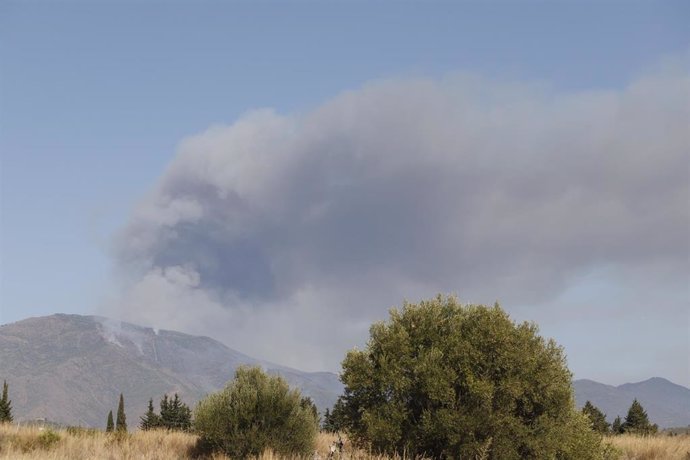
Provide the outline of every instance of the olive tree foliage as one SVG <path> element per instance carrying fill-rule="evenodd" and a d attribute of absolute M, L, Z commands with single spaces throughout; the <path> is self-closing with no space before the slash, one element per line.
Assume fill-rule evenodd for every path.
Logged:
<path fill-rule="evenodd" d="M 233 458 L 244 458 L 261 455 L 264 450 L 271 448 L 276 454 L 288 456 L 305 455 L 313 451 L 318 427 L 318 418 L 308 400 L 302 397 L 299 391 L 289 387 L 285 380 L 280 377 L 266 374 L 258 367 L 240 367 L 236 371 L 234 380 L 230 381 L 223 390 L 208 396 L 199 403 L 194 414 L 194 427 L 199 436 L 198 450 L 205 452 L 209 451 L 222 452 Z"/>
<path fill-rule="evenodd" d="M 536 325 L 529 323 L 515 324 L 499 306 L 461 305 L 455 297 L 439 297 L 416 304 L 405 303 L 401 310 L 391 309 L 389 321 L 372 324 L 367 349 L 350 351 L 342 363 L 341 379 L 346 387 L 342 400 L 344 424 L 354 442 L 380 453 L 439 458 L 474 458 L 478 455 L 494 459 L 549 458 L 564 459 L 601 458 L 601 438 L 590 429 L 588 418 L 575 409 L 570 373 L 567 368 L 563 351 L 554 341 L 540 338 Z"/>

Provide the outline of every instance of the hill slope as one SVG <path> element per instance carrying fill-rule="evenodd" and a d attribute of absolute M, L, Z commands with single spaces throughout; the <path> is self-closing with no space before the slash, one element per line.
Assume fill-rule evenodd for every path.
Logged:
<path fill-rule="evenodd" d="M 257 360 L 233 350 L 212 339 L 163 330 L 159 331 L 101 317 L 59 314 L 46 317 L 32 318 L 0 327 L 0 379 L 7 379 L 16 420 L 44 418 L 62 423 L 101 427 L 109 410 L 115 411 L 119 392 L 124 394 L 129 425 L 136 426 L 149 398 L 153 397 L 155 402 L 165 393 L 178 392 L 190 406 L 205 394 L 222 388 L 232 377 L 238 365 L 260 365 L 269 372 L 282 375 L 291 385 L 299 388 L 313 399 L 321 410 L 331 406 L 343 388 L 336 375 L 331 373 L 308 373 Z"/>
<path fill-rule="evenodd" d="M 618 386 L 612 386 L 588 380 L 575 380 L 574 385 L 577 406 L 581 407 L 588 400 L 601 409 L 607 415 L 607 419 L 610 423 L 619 414 L 623 420 L 634 398 L 637 398 L 647 412 L 651 422 L 656 423 L 661 427 L 677 427 L 690 426 L 690 389 L 661 378 L 656 377 L 637 383 L 628 383 Z"/>

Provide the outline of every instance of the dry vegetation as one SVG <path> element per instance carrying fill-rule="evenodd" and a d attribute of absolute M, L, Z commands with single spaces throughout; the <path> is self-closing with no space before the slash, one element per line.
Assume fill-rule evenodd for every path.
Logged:
<path fill-rule="evenodd" d="M 32 427 L 20 427 L 16 425 L 0 424 L 0 460 L 84 460 L 88 459 L 137 460 L 164 460 L 189 459 L 197 437 L 189 433 L 158 431 L 139 431 L 125 436 L 111 435 L 96 430 L 55 430 Z M 335 441 L 336 437 L 328 434 L 320 434 L 317 439 L 315 458 L 327 459 L 330 445 Z M 347 442 L 344 449 L 347 458 L 378 460 L 378 458 L 361 451 L 354 451 Z M 277 460 L 277 456 L 270 452 L 265 452 L 259 460 Z M 213 460 L 227 459 L 226 456 L 213 456 Z"/>
<path fill-rule="evenodd" d="M 690 460 L 690 435 L 680 435 L 671 437 L 667 435 L 651 436 L 646 437 L 630 435 L 621 435 L 605 439 L 621 452 L 620 460 Z"/>
<path fill-rule="evenodd" d="M 83 430 L 77 431 L 54 430 L 5 424 L 0 426 L 0 460 L 32 460 L 41 459 L 54 460 L 109 459 L 165 460 L 188 459 L 196 440 L 196 436 L 187 433 L 159 431 L 139 432 L 124 436 L 108 435 L 100 431 Z M 627 435 L 606 438 L 620 453 L 620 460 L 690 460 L 690 435 L 672 436 L 640 437 Z M 315 458 L 327 459 L 329 447 L 336 439 L 334 435 L 320 434 L 317 440 Z M 353 449 L 346 441 L 343 458 L 378 460 L 384 459 Z M 267 451 L 259 460 L 277 460 L 279 457 Z M 227 459 L 223 456 L 215 456 L 214 460 Z"/>

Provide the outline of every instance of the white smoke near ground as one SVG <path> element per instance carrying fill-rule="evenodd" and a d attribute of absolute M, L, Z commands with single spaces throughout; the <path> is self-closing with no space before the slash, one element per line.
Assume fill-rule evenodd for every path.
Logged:
<path fill-rule="evenodd" d="M 508 84 L 460 74 L 440 80 L 382 80 L 339 96 L 304 114 L 281 115 L 272 110 L 254 110 L 230 125 L 218 125 L 183 141 L 174 159 L 116 239 L 117 265 L 126 276 L 126 289 L 118 304 L 120 316 L 132 321 L 212 336 L 248 354 L 307 369 L 337 369 L 345 350 L 364 341 L 371 321 L 384 318 L 388 307 L 443 292 L 457 292 L 463 300 L 533 306 L 542 310 L 583 276 L 602 268 L 618 273 L 636 271 L 653 289 L 681 281 L 688 274 L 688 160 L 689 80 L 687 70 L 671 66 L 634 81 L 622 90 L 561 92 L 530 84 Z"/>

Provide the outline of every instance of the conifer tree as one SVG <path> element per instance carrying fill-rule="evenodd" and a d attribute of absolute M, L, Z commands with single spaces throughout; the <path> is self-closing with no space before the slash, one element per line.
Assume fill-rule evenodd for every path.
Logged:
<path fill-rule="evenodd" d="M 106 430 L 107 433 L 115 431 L 114 430 L 114 424 L 112 411 L 113 410 L 109 411 L 107 419 Z"/>
<path fill-rule="evenodd" d="M 617 416 L 612 424 L 611 429 L 614 434 L 621 434 L 623 433 L 622 426 L 622 422 L 620 416 Z"/>
<path fill-rule="evenodd" d="M 153 400 L 150 398 L 147 412 L 141 418 L 140 428 L 143 430 L 149 430 L 154 429 L 160 426 L 160 418 L 155 412 L 153 406 Z"/>
<path fill-rule="evenodd" d="M 12 412 L 11 401 L 8 396 L 8 385 L 6 381 L 4 381 L 3 384 L 2 399 L 0 399 L 0 423 L 7 422 L 12 422 L 13 420 Z"/>
<path fill-rule="evenodd" d="M 124 400 L 121 392 L 120 396 L 117 414 L 116 423 L 116 430 L 119 432 L 127 432 L 126 416 L 124 409 Z"/>
<path fill-rule="evenodd" d="M 592 429 L 597 432 L 603 434 L 608 434 L 610 426 L 606 419 L 606 415 L 589 401 L 586 401 L 586 403 L 582 410 L 583 414 L 587 415 L 591 421 L 592 425 Z"/>
<path fill-rule="evenodd" d="M 652 425 L 649 420 L 646 412 L 638 401 L 635 398 L 622 425 L 623 432 L 628 433 L 633 433 L 646 435 L 656 433 L 658 429 L 657 425 Z"/>
<path fill-rule="evenodd" d="M 181 399 L 176 392 L 170 400 L 166 394 L 160 402 L 161 411 L 160 412 L 160 425 L 166 429 L 175 430 L 181 430 L 185 431 L 191 429 L 191 410 Z"/>

